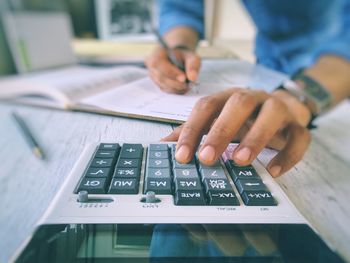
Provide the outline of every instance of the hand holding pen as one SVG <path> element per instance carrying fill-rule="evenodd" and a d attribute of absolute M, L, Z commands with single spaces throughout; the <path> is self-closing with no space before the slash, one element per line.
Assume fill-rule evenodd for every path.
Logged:
<path fill-rule="evenodd" d="M 149 57 L 146 61 L 146 64 L 149 70 L 151 78 L 160 88 L 162 90 L 169 93 L 173 93 L 182 94 L 188 92 L 196 81 L 197 79 L 200 67 L 200 57 L 193 51 L 180 46 L 174 48 L 170 48 L 163 38 L 155 31 L 157 37 L 160 44 Z"/>

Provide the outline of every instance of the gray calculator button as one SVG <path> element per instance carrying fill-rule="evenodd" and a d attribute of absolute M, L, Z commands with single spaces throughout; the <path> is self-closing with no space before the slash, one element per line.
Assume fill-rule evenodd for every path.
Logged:
<path fill-rule="evenodd" d="M 168 151 L 168 145 L 166 144 L 150 144 L 149 146 L 149 150 L 152 151 Z"/>
<path fill-rule="evenodd" d="M 148 159 L 148 165 L 147 163 L 148 168 L 166 168 L 170 167 L 170 164 L 168 159 Z"/>
<path fill-rule="evenodd" d="M 224 192 L 216 191 L 212 191 L 214 192 L 209 191 L 208 194 L 209 205 L 228 206 L 238 206 L 239 204 L 239 203 L 238 199 L 233 191 L 232 192 L 228 192 L 222 191 Z"/>
<path fill-rule="evenodd" d="M 201 170 L 202 180 L 207 179 L 225 179 L 227 178 L 225 173 L 223 169 L 221 168 L 204 168 Z"/>
<path fill-rule="evenodd" d="M 248 166 L 246 167 L 236 167 L 228 168 L 228 170 L 233 180 L 235 181 L 239 179 L 258 179 L 260 178 L 255 170 L 252 166 Z"/>
<path fill-rule="evenodd" d="M 169 158 L 169 154 L 168 151 L 149 151 L 148 156 L 149 159 L 167 159 Z"/>
<path fill-rule="evenodd" d="M 199 176 L 197 170 L 192 168 L 188 169 L 181 169 L 178 168 L 174 169 L 174 177 L 177 178 L 198 178 Z"/>
<path fill-rule="evenodd" d="M 144 192 L 145 193 L 149 192 L 147 191 L 152 191 L 156 193 L 154 194 L 171 194 L 171 179 L 169 178 L 146 178 L 146 182 Z"/>
<path fill-rule="evenodd" d="M 117 168 L 140 168 L 141 166 L 141 160 L 139 159 L 122 159 L 120 158 L 117 163 Z"/>
<path fill-rule="evenodd" d="M 170 178 L 171 176 L 170 172 L 170 168 L 162 168 L 158 169 L 154 168 L 148 168 L 146 171 L 146 177 L 149 178 Z"/>
<path fill-rule="evenodd" d="M 109 168 L 89 168 L 85 174 L 85 177 L 93 177 L 97 178 L 104 177 L 108 177 L 110 173 L 111 169 Z"/>

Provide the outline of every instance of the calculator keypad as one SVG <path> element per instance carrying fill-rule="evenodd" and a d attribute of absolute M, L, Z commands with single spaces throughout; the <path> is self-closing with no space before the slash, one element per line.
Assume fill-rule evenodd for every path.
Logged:
<path fill-rule="evenodd" d="M 100 144 L 75 192 L 84 190 L 91 194 L 141 194 L 145 194 L 151 191 L 158 195 L 173 195 L 175 205 L 184 206 L 203 206 L 207 205 L 226 206 L 238 206 L 242 200 L 245 206 L 273 206 L 278 204 L 252 165 L 242 167 L 235 164 L 229 157 L 232 153 L 230 146 L 223 155 L 224 166 L 220 160 L 211 166 L 202 165 L 195 156 L 189 163 L 185 164 L 178 163 L 175 159 L 175 145 L 159 144 L 150 144 L 145 153 L 142 144 L 122 144 L 124 145 L 104 143 Z M 144 178 L 141 178 L 142 157 L 147 154 L 144 170 Z M 143 189 L 139 190 L 140 179 L 143 179 Z M 225 170 L 229 172 L 228 177 Z"/>

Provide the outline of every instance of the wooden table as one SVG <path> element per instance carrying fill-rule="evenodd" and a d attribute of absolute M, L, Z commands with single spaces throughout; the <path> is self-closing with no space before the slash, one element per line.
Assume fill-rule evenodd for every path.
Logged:
<path fill-rule="evenodd" d="M 86 144 L 97 141 L 135 141 L 154 142 L 166 135 L 173 129 L 171 125 L 145 121 L 75 112 L 67 112 L 4 104 L 0 104 L 0 158 L 1 162 L 0 175 L 0 223 L 1 227 L 0 236 L 0 262 L 7 262 L 16 249 L 33 230 L 36 223 L 48 207 L 54 196 L 76 161 Z M 348 194 L 350 187 L 350 135 L 348 130 L 328 128 L 329 122 L 325 120 L 321 129 L 315 133 L 313 142 L 303 162 L 297 165 L 294 170 L 277 180 L 292 200 L 317 231 L 350 262 L 350 229 L 348 225 L 350 218 L 350 198 Z M 41 144 L 48 158 L 44 161 L 40 161 L 32 154 L 10 116 L 12 110 L 16 110 L 25 118 Z M 339 116 L 331 117 L 331 122 L 337 121 L 343 125 L 350 127 L 350 117 L 343 124 Z M 344 158 L 338 157 L 344 154 L 341 150 L 347 151 L 348 155 Z M 339 146 L 340 152 L 334 148 L 326 149 L 333 145 Z M 348 108 L 345 111 L 350 109 L 350 105 L 344 105 Z M 319 169 L 319 164 L 326 168 Z M 344 145 L 341 140 L 349 144 Z M 333 136 L 330 140 L 329 133 Z"/>

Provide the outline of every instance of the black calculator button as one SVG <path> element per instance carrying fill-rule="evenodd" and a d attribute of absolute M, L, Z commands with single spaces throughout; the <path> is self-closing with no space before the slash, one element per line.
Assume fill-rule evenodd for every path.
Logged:
<path fill-rule="evenodd" d="M 199 206 L 206 205 L 206 203 L 202 190 L 196 190 L 192 191 L 176 191 L 174 200 L 175 204 L 175 205 L 182 206 Z"/>
<path fill-rule="evenodd" d="M 109 190 L 108 194 L 137 194 L 138 192 L 138 181 L 135 179 L 115 178 L 113 178 Z"/>
<path fill-rule="evenodd" d="M 209 191 L 208 194 L 209 205 L 226 206 L 239 206 L 239 202 L 234 192 L 227 192 L 213 191 Z"/>
<path fill-rule="evenodd" d="M 201 190 L 202 188 L 200 181 L 198 178 L 175 178 L 175 190 L 178 191 L 184 191 L 189 190 L 187 191 Z"/>
<path fill-rule="evenodd" d="M 148 193 L 146 192 L 151 191 L 155 192 L 155 194 L 171 194 L 171 179 L 169 178 L 146 178 L 146 182 L 144 190 L 144 193 Z"/>
<path fill-rule="evenodd" d="M 239 192 L 240 193 L 242 193 L 244 191 L 266 191 L 268 190 L 262 181 L 258 179 L 239 179 L 237 180 L 236 180 L 235 184 Z"/>
<path fill-rule="evenodd" d="M 106 178 L 83 178 L 83 179 L 80 184 L 79 188 L 77 192 L 84 190 L 88 192 L 90 194 L 102 194 L 106 193 Z"/>
<path fill-rule="evenodd" d="M 95 153 L 95 157 L 100 158 L 114 158 L 116 154 L 116 151 L 110 150 L 99 150 Z"/>
<path fill-rule="evenodd" d="M 206 192 L 212 192 L 216 191 L 225 192 L 231 192 L 233 191 L 231 186 L 228 180 L 226 179 L 204 179 L 204 186 L 206 190 Z"/>
<path fill-rule="evenodd" d="M 250 206 L 273 206 L 277 205 L 275 199 L 273 198 L 271 193 L 267 191 L 243 191 L 243 194 L 242 192 L 241 196 L 245 205 Z"/>
<path fill-rule="evenodd" d="M 119 168 L 115 169 L 113 177 L 118 178 L 139 178 L 140 174 L 140 170 L 137 168 Z"/>
<path fill-rule="evenodd" d="M 85 174 L 85 177 L 93 177 L 98 178 L 103 177 L 105 178 L 109 176 L 110 174 L 111 169 L 109 168 L 89 168 Z"/>
<path fill-rule="evenodd" d="M 149 146 L 149 150 L 152 151 L 168 151 L 168 145 L 166 144 L 150 144 Z"/>
<path fill-rule="evenodd" d="M 171 177 L 170 168 L 162 168 L 158 169 L 154 168 L 148 168 L 146 172 L 146 177 L 149 178 L 169 178 Z"/>
<path fill-rule="evenodd" d="M 192 168 L 188 168 L 190 169 L 174 169 L 174 177 L 177 178 L 199 178 L 199 176 L 197 170 Z"/>
<path fill-rule="evenodd" d="M 119 144 L 115 143 L 101 143 L 99 146 L 99 150 L 115 150 L 113 151 L 120 149 L 120 148 Z"/>
<path fill-rule="evenodd" d="M 201 172 L 202 178 L 202 180 L 207 179 L 225 179 L 227 178 L 225 173 L 223 169 L 221 167 L 219 168 L 202 168 Z"/>
<path fill-rule="evenodd" d="M 120 158 L 117 163 L 117 168 L 140 168 L 141 166 L 141 160 L 139 159 L 124 159 Z"/>
<path fill-rule="evenodd" d="M 239 179 L 258 179 L 260 178 L 257 173 L 255 169 L 251 166 L 247 166 L 241 167 L 233 166 L 232 168 L 228 168 L 228 170 L 233 180 L 235 181 Z"/>
<path fill-rule="evenodd" d="M 120 155 L 120 158 L 129 159 L 140 159 L 142 158 L 143 150 L 143 146 L 140 144 L 123 144 Z"/>
<path fill-rule="evenodd" d="M 113 163 L 113 159 L 99 158 L 94 158 L 92 161 L 90 166 L 92 167 L 99 168 L 104 168 L 111 167 Z"/>
<path fill-rule="evenodd" d="M 181 163 L 177 162 L 174 158 L 173 163 L 174 170 L 175 169 L 196 169 L 196 166 L 195 161 L 193 158 L 190 162 L 186 163 Z"/>

